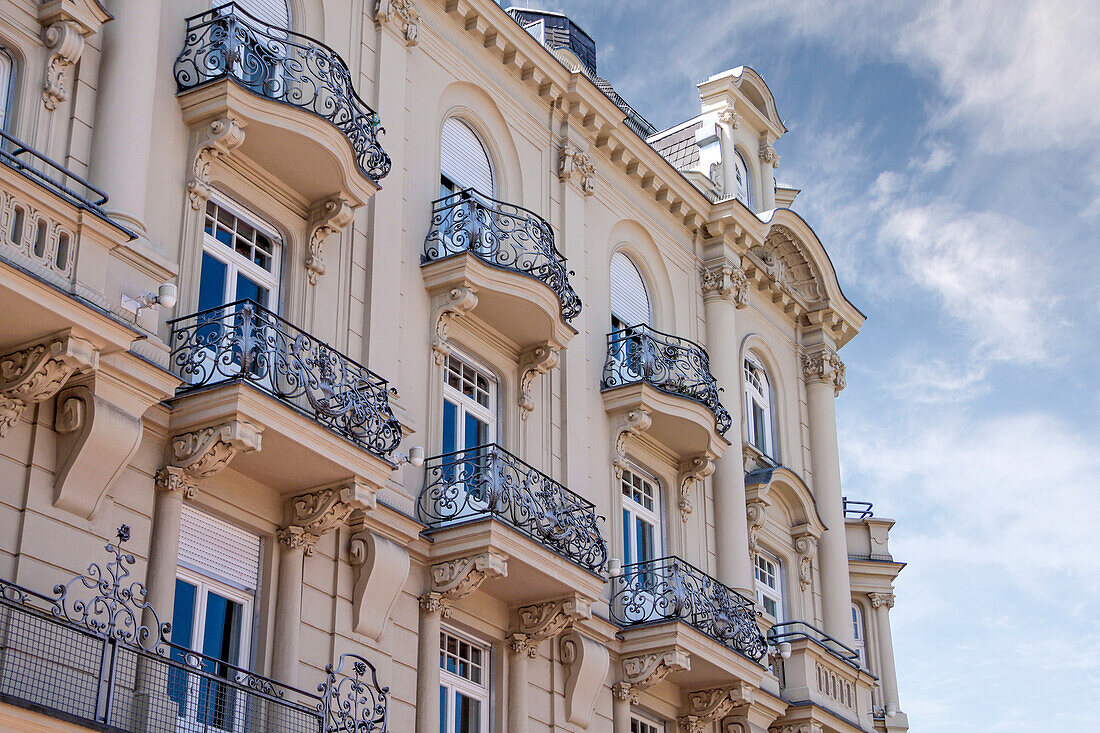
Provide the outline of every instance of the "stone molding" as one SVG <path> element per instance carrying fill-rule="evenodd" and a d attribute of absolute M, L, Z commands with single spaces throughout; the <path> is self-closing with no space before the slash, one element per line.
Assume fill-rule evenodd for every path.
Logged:
<path fill-rule="evenodd" d="M 429 592 L 419 597 L 418 602 L 421 609 L 427 613 L 432 614 L 438 613 L 444 618 L 451 618 L 453 607 L 453 602 L 440 593 L 436 592 Z"/>
<path fill-rule="evenodd" d="M 99 352 L 91 342 L 73 335 L 69 332 L 63 332 L 0 357 L 0 437 L 4 437 L 29 405 L 55 397 L 72 375 L 78 372 L 98 369 Z"/>
<path fill-rule="evenodd" d="M 318 208 L 308 241 L 308 253 L 304 261 L 309 285 L 316 285 L 320 277 L 326 273 L 326 267 L 323 256 L 325 243 L 329 237 L 342 231 L 351 223 L 354 217 L 354 210 L 347 200 L 337 197 L 324 201 Z"/>
<path fill-rule="evenodd" d="M 522 420 L 526 420 L 535 407 L 531 394 L 534 379 L 539 375 L 547 373 L 558 365 L 560 360 L 560 352 L 548 343 L 535 346 L 529 350 L 521 360 L 520 377 L 520 397 L 518 403 L 521 410 L 520 416 Z"/>
<path fill-rule="evenodd" d="M 172 466 L 167 466 L 155 472 L 154 481 L 155 491 L 170 493 L 178 492 L 184 500 L 193 500 L 197 494 L 197 483 L 189 477 L 184 469 Z"/>
<path fill-rule="evenodd" d="M 778 168 L 781 157 L 777 153 L 774 148 L 767 141 L 762 139 L 759 148 L 759 157 L 762 162 L 766 164 L 770 164 L 773 168 Z"/>
<path fill-rule="evenodd" d="M 590 619 L 592 615 L 591 602 L 577 596 L 521 607 L 518 610 L 518 630 L 510 636 L 510 645 L 515 653 L 525 653 L 531 658 L 536 658 L 540 644 L 547 639 L 555 637 L 572 626 L 576 620 Z"/>
<path fill-rule="evenodd" d="M 192 209 L 201 210 L 205 203 L 211 197 L 213 190 L 210 184 L 211 167 L 214 162 L 241 146 L 245 140 L 244 123 L 229 116 L 211 121 L 200 135 L 196 148 L 191 179 L 187 183 L 188 198 Z"/>
<path fill-rule="evenodd" d="M 703 480 L 714 473 L 715 463 L 710 457 L 704 454 L 700 454 L 682 462 L 679 467 L 679 488 L 680 496 L 678 504 L 683 522 L 688 522 L 688 515 L 692 513 L 693 507 L 690 501 L 690 496 L 692 485 Z"/>
<path fill-rule="evenodd" d="M 564 182 L 572 180 L 575 174 L 584 196 L 589 196 L 595 193 L 596 170 L 590 155 L 568 142 L 560 150 L 558 162 L 558 175 L 560 180 Z"/>
<path fill-rule="evenodd" d="M 476 307 L 478 302 L 478 297 L 475 289 L 468 286 L 459 286 L 451 289 L 446 295 L 444 300 L 436 309 L 433 319 L 435 326 L 435 334 L 432 344 L 432 349 L 435 355 L 434 360 L 437 365 L 443 365 L 451 351 L 448 335 L 449 329 L 454 320 L 465 315 Z"/>
<path fill-rule="evenodd" d="M 704 298 L 704 302 L 718 298 L 730 300 L 738 309 L 747 307 L 749 303 L 749 281 L 744 271 L 738 266 L 727 260 L 724 259 L 704 265 L 700 273 L 700 285 Z"/>
<path fill-rule="evenodd" d="M 485 580 L 507 576 L 507 557 L 491 551 L 434 564 L 431 568 L 432 584 L 432 592 L 440 594 L 450 600 L 462 599 L 474 592 Z"/>
<path fill-rule="evenodd" d="M 408 47 L 416 46 L 419 41 L 420 26 L 421 18 L 417 0 L 377 0 L 374 15 L 374 21 L 380 25 L 384 25 L 392 21 L 398 25 Z"/>
<path fill-rule="evenodd" d="M 744 683 L 734 686 L 693 692 L 688 695 L 688 712 L 678 718 L 679 729 L 687 733 L 703 733 L 711 724 L 727 715 L 735 708 L 752 704 L 754 698 L 752 688 Z"/>
<path fill-rule="evenodd" d="M 895 595 L 891 593 L 874 592 L 876 593 L 869 593 L 868 596 L 873 608 L 877 609 L 884 606 L 888 609 L 893 609 L 895 602 Z"/>
<path fill-rule="evenodd" d="M 196 482 L 211 477 L 226 467 L 233 458 L 240 453 L 261 450 L 262 428 L 242 420 L 232 420 L 225 423 L 178 434 L 171 438 L 171 455 L 170 466 L 182 468 L 190 479 Z"/>
<path fill-rule="evenodd" d="M 72 20 L 58 20 L 43 27 L 42 34 L 43 43 L 49 51 L 42 93 L 42 98 L 45 108 L 51 111 L 68 99 L 69 94 L 65 86 L 65 73 L 80 60 L 85 46 L 85 36 L 88 31 Z"/>
<path fill-rule="evenodd" d="M 397 543 L 364 529 L 350 536 L 349 557 L 355 574 L 352 592 L 353 611 L 352 624 L 354 632 L 379 640 L 399 596 L 407 580 L 410 569 L 410 560 L 408 550 Z"/>
<path fill-rule="evenodd" d="M 345 523 L 354 511 L 369 511 L 376 506 L 375 489 L 356 478 L 334 486 L 322 488 L 293 497 L 286 502 L 287 524 L 279 541 L 294 549 L 302 549 L 307 556 L 311 556 L 320 537 Z"/>
<path fill-rule="evenodd" d="M 834 350 L 823 346 L 803 354 L 803 375 L 808 383 L 819 382 L 830 384 L 834 387 L 834 394 L 838 395 L 846 387 L 846 367 Z"/>
<path fill-rule="evenodd" d="M 792 530 L 793 545 L 798 557 L 798 578 L 803 591 L 807 590 L 812 584 L 812 565 L 817 553 L 819 537 L 819 532 L 808 523 L 799 525 Z"/>
<path fill-rule="evenodd" d="M 630 435 L 639 435 L 649 429 L 652 424 L 652 415 L 642 407 L 634 410 L 627 411 L 618 421 L 615 430 L 615 442 L 612 460 L 616 478 L 621 479 L 623 471 L 628 467 L 626 455 L 626 438 Z"/>
<path fill-rule="evenodd" d="M 621 662 L 623 669 L 623 680 L 614 686 L 613 694 L 620 699 L 629 699 L 632 704 L 638 704 L 638 693 L 655 685 L 666 678 L 672 672 L 690 670 L 690 658 L 689 653 L 673 648 L 623 658 Z"/>

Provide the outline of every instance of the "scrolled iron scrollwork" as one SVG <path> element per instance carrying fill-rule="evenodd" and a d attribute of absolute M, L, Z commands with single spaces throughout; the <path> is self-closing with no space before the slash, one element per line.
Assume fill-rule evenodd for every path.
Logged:
<path fill-rule="evenodd" d="M 326 681 L 318 686 L 321 701 L 317 706 L 322 718 L 323 730 L 329 733 L 385 733 L 387 724 L 387 703 L 390 689 L 379 685 L 375 667 L 363 657 L 353 654 L 342 654 L 336 669 L 331 664 L 326 666 Z"/>
<path fill-rule="evenodd" d="M 185 43 L 175 63 L 175 78 L 180 92 L 223 78 L 230 78 L 257 95 L 306 110 L 326 120 L 339 129 L 353 147 L 360 169 L 375 182 L 386 176 L 391 168 L 390 158 L 377 139 L 383 131 L 377 113 L 359 97 L 353 86 L 351 72 L 339 55 L 323 43 L 283 28 L 278 28 L 253 17 L 234 3 L 228 3 L 187 19 Z"/>
<path fill-rule="evenodd" d="M 521 273 L 541 281 L 553 290 L 560 300 L 562 320 L 570 323 L 581 311 L 581 301 L 569 282 L 570 274 L 565 257 L 556 249 L 553 233 L 548 223 L 536 214 L 522 207 L 496 200 L 473 189 L 465 189 L 434 202 L 431 228 L 425 240 L 421 261 L 427 263 L 466 252 L 474 255 L 489 265 Z"/>
<path fill-rule="evenodd" d="M 597 573 L 607 560 L 608 548 L 599 528 L 594 505 L 497 445 L 492 444 L 438 456 L 426 461 L 425 485 L 418 498 L 416 516 L 431 527 L 488 516 L 496 517 L 586 569 Z"/>
<path fill-rule="evenodd" d="M 717 432 L 722 436 L 732 426 L 732 418 L 719 399 L 720 388 L 711 372 L 708 354 L 703 347 L 689 340 L 658 331 L 646 325 L 637 325 L 612 332 L 607 337 L 608 346 L 601 387 L 607 389 L 644 382 L 664 392 L 700 402 L 713 413 Z"/>
<path fill-rule="evenodd" d="M 625 566 L 621 574 L 612 578 L 613 588 L 611 603 L 611 617 L 623 627 L 672 620 L 680 620 L 736 651 L 754 660 L 762 659 L 766 651 L 766 642 L 756 622 L 755 603 L 680 558 L 668 557 Z"/>
<path fill-rule="evenodd" d="M 393 413 L 389 400 L 392 391 L 383 378 L 252 301 L 239 301 L 171 321 L 171 367 L 184 383 L 182 391 L 233 381 L 244 381 L 292 406 L 342 437 L 383 458 L 387 458 L 401 441 L 401 428 Z"/>

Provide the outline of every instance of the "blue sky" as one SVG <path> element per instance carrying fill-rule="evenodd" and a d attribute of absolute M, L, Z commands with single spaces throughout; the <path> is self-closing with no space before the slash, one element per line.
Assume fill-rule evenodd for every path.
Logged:
<path fill-rule="evenodd" d="M 652 1 L 532 0 L 531 6 L 568 13 L 597 40 L 599 72 L 657 127 L 667 127 L 698 113 L 697 83 L 714 73 L 745 63 L 765 76 L 789 132 L 778 144 L 780 182 L 804 189 L 794 207 L 812 223 L 836 264 L 845 292 L 869 317 L 861 334 L 844 351 L 849 385 L 838 401 L 845 493 L 875 503 L 876 513 L 898 519 L 891 544 L 895 557 L 910 563 L 897 582 L 893 624 L 902 702 L 915 732 L 1096 730 L 1100 717 L 1100 300 L 1097 228 L 1100 205 L 1100 6 L 1086 0 L 923 2 L 794 0 Z"/>

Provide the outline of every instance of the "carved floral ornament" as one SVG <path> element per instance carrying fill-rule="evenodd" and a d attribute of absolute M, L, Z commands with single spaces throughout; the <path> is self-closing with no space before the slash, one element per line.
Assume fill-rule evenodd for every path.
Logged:
<path fill-rule="evenodd" d="M 806 528 L 793 534 L 793 544 L 798 557 L 798 575 L 801 588 L 805 591 L 812 585 L 812 564 L 817 552 L 819 538 L 816 531 L 812 530 L 808 525 L 802 525 Z"/>
<path fill-rule="evenodd" d="M 649 412 L 640 408 L 625 413 L 619 420 L 615 433 L 616 438 L 612 461 L 616 478 L 621 480 L 623 471 L 629 466 L 626 455 L 626 438 L 630 435 L 639 435 L 649 429 L 652 424 L 652 417 Z"/>
<path fill-rule="evenodd" d="M 521 409 L 521 419 L 526 420 L 535 407 L 531 394 L 534 379 L 541 374 L 547 373 L 558 365 L 560 358 L 559 351 L 548 343 L 533 347 L 523 358 L 520 373 L 520 392 L 519 405 Z"/>
<path fill-rule="evenodd" d="M 572 597 L 518 608 L 518 630 L 510 636 L 509 646 L 515 654 L 525 654 L 530 658 L 536 658 L 541 641 L 555 637 L 572 627 L 575 621 L 592 618 L 591 602 L 578 597 Z"/>
<path fill-rule="evenodd" d="M 98 369 L 99 353 L 91 342 L 63 332 L 33 344 L 0 356 L 0 437 L 4 436 L 17 421 L 28 406 L 54 397 L 72 375 L 78 372 Z"/>
<path fill-rule="evenodd" d="M 739 128 L 744 119 L 742 115 L 736 112 L 733 107 L 727 107 L 718 112 L 718 118 L 719 123 L 727 125 L 733 129 Z"/>
<path fill-rule="evenodd" d="M 211 197 L 213 189 L 210 184 L 211 167 L 214 162 L 242 145 L 245 138 L 244 123 L 230 117 L 215 119 L 201 132 L 197 144 L 191 179 L 187 182 L 188 198 L 192 209 L 201 210 L 207 200 Z"/>
<path fill-rule="evenodd" d="M 892 609 L 895 602 L 895 596 L 891 593 L 870 593 L 868 596 L 871 602 L 873 608 L 877 609 L 884 606 L 888 609 Z"/>
<path fill-rule="evenodd" d="M 442 302 L 437 306 L 433 319 L 435 326 L 435 332 L 432 343 L 432 349 L 435 355 L 434 360 L 437 365 L 443 365 L 451 351 L 451 346 L 449 342 L 449 328 L 454 320 L 465 315 L 476 307 L 478 300 L 477 292 L 471 287 L 465 286 L 459 286 L 451 289 L 444 297 Z"/>
<path fill-rule="evenodd" d="M 111 19 L 110 15 L 96 0 L 42 0 L 38 5 L 38 21 L 42 28 L 42 40 L 49 52 L 42 89 L 42 100 L 47 110 L 53 110 L 70 96 L 64 81 L 67 71 L 78 63 L 84 50 L 86 37 L 98 32 L 103 23 Z"/>
<path fill-rule="evenodd" d="M 749 282 L 743 270 L 725 259 L 715 263 L 709 263 L 702 268 L 700 275 L 700 282 L 705 301 L 715 298 L 723 298 L 731 300 L 738 308 L 745 308 L 749 303 Z"/>
<path fill-rule="evenodd" d="M 305 265 L 309 284 L 316 285 L 320 277 L 325 274 L 326 268 L 323 256 L 325 242 L 331 236 L 344 230 L 353 221 L 354 211 L 349 202 L 341 198 L 333 198 L 322 203 L 311 228 Z"/>
<path fill-rule="evenodd" d="M 658 684 L 672 672 L 690 670 L 690 656 L 685 652 L 674 648 L 622 658 L 623 680 L 612 687 L 614 697 L 628 700 L 633 704 L 639 704 L 638 693 Z"/>
<path fill-rule="evenodd" d="M 688 516 L 694 510 L 690 500 L 691 487 L 697 482 L 701 482 L 707 477 L 713 474 L 715 467 L 714 461 L 708 456 L 700 454 L 685 461 L 679 466 L 680 490 L 679 506 L 682 521 L 687 522 Z"/>
<path fill-rule="evenodd" d="M 830 384 L 834 387 L 834 393 L 838 394 L 846 387 L 846 367 L 834 351 L 826 347 L 823 347 L 803 355 L 803 374 L 807 382 L 822 382 Z"/>
<path fill-rule="evenodd" d="M 752 688 L 743 684 L 725 688 L 718 688 L 690 693 L 688 697 L 688 712 L 678 718 L 679 728 L 687 733 L 704 733 L 712 723 L 728 715 L 737 707 L 749 705 L 753 702 Z"/>
<path fill-rule="evenodd" d="M 355 511 L 369 511 L 376 505 L 374 488 L 356 479 L 343 484 L 320 489 L 293 497 L 287 502 L 288 526 L 277 533 L 279 542 L 293 549 L 301 549 L 308 555 L 312 555 L 316 544 L 321 536 L 344 524 Z"/>
<path fill-rule="evenodd" d="M 562 147 L 559 156 L 559 167 L 558 174 L 560 180 L 567 181 L 572 179 L 575 174 L 578 179 L 581 189 L 586 196 L 594 194 L 595 188 L 596 171 L 590 154 L 582 151 L 567 141 Z"/>
<path fill-rule="evenodd" d="M 379 25 L 384 25 L 392 21 L 397 24 L 405 39 L 406 45 L 410 47 L 418 45 L 421 18 L 417 0 L 376 0 L 376 6 L 374 18 Z"/>
<path fill-rule="evenodd" d="M 431 567 L 432 591 L 452 600 L 464 598 L 474 592 L 485 580 L 507 576 L 507 557 L 493 552 L 484 552 L 478 554 L 437 563 Z"/>

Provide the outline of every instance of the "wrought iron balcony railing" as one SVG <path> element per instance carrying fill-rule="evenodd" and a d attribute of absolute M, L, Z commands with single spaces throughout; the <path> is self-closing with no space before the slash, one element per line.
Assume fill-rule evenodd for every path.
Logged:
<path fill-rule="evenodd" d="M 359 97 L 352 84 L 352 76 L 345 62 L 335 51 L 319 41 L 266 23 L 252 16 L 234 3 L 230 2 L 187 19 L 185 44 L 175 63 L 175 76 L 178 91 L 183 92 L 215 80 L 230 78 L 254 94 L 308 111 L 328 121 L 343 133 L 355 151 L 359 167 L 366 176 L 377 182 L 388 174 L 392 162 L 377 140 L 382 129 L 378 115 Z"/>
<path fill-rule="evenodd" d="M 845 518 L 852 519 L 867 519 L 873 517 L 873 504 L 870 502 L 849 500 L 847 497 L 843 497 L 843 506 Z"/>
<path fill-rule="evenodd" d="M 243 300 L 169 321 L 171 328 L 171 368 L 184 382 L 180 393 L 231 382 L 245 382 L 287 404 L 343 438 L 386 460 L 401 440 L 401 428 L 392 411 L 389 399 L 391 391 L 385 379 L 250 300 Z"/>
<path fill-rule="evenodd" d="M 103 208 L 109 198 L 105 192 L 32 147 L 0 130 L 0 161 L 21 174 L 44 187 L 79 208 L 89 211 L 110 222 Z"/>
<path fill-rule="evenodd" d="M 421 260 L 424 264 L 462 253 L 468 252 L 491 266 L 524 274 L 543 282 L 559 297 L 562 319 L 568 323 L 580 313 L 581 301 L 570 284 L 566 258 L 556 248 L 551 228 L 545 220 L 525 208 L 495 200 L 473 189 L 466 189 L 433 202 L 431 229 L 427 235 Z"/>
<path fill-rule="evenodd" d="M 757 624 L 755 603 L 692 565 L 676 557 L 664 558 L 624 566 L 620 575 L 612 577 L 611 617 L 618 625 L 625 627 L 669 621 L 682 621 L 725 646 L 755 661 L 761 659 L 766 651 L 766 643 Z"/>
<path fill-rule="evenodd" d="M 860 653 L 836 639 L 820 629 L 804 621 L 791 621 L 774 625 L 768 632 L 768 642 L 773 645 L 777 645 L 799 639 L 808 639 L 814 641 L 835 657 L 856 668 L 860 667 Z"/>
<path fill-rule="evenodd" d="M 0 695 L 6 701 L 33 707 L 90 727 L 156 733 L 215 730 L 223 733 L 275 730 L 297 733 L 324 731 L 355 731 L 359 733 L 386 733 L 389 689 L 379 685 L 374 665 L 356 654 L 342 654 L 337 666 L 328 665 L 315 693 L 297 689 L 221 660 L 171 642 L 170 624 L 162 623 L 147 601 L 144 585 L 129 578 L 135 558 L 121 547 L 129 538 L 129 527 L 121 526 L 117 542 L 105 546 L 112 559 L 105 565 L 91 564 L 86 573 L 54 587 L 52 594 L 43 594 L 0 579 Z"/>
<path fill-rule="evenodd" d="M 608 348 L 601 386 L 604 390 L 626 385 L 644 382 L 666 393 L 694 400 L 706 406 L 714 415 L 717 432 L 722 436 L 731 427 L 732 418 L 719 399 L 720 388 L 710 370 L 709 357 L 705 349 L 692 341 L 658 331 L 646 325 L 638 325 L 611 332 L 607 337 Z"/>
<path fill-rule="evenodd" d="M 497 445 L 487 445 L 441 455 L 427 459 L 425 485 L 417 501 L 417 517 L 432 528 L 491 517 L 498 519 L 589 571 L 598 572 L 607 560 L 608 548 L 600 532 L 594 505 Z"/>

